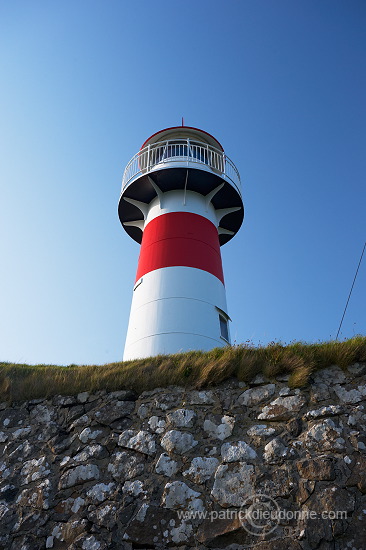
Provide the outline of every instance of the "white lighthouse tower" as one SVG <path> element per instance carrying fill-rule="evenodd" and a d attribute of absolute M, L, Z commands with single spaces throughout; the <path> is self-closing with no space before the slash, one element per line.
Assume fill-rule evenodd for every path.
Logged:
<path fill-rule="evenodd" d="M 141 245 L 123 360 L 127 360 L 191 350 L 207 350 L 230 343 L 226 298 L 220 248 L 236 234 L 242 224 L 244 213 L 239 174 L 233 162 L 228 158 L 219 142 L 205 131 L 190 127 L 182 126 L 164 129 L 151 136 L 128 164 L 124 172 L 119 207 L 119 218 L 126 232 Z"/>

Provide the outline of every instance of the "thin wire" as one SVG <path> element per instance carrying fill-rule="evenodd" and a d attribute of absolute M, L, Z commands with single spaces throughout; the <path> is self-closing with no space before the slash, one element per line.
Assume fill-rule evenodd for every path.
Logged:
<path fill-rule="evenodd" d="M 362 260 L 366 246 L 366 242 L 365 241 L 360 259 L 358 265 L 354 278 L 350 291 L 345 308 L 343 314 L 338 330 L 336 338 L 336 340 L 338 340 L 339 332 L 340 332 L 343 321 L 348 305 L 353 289 L 358 273 Z"/>

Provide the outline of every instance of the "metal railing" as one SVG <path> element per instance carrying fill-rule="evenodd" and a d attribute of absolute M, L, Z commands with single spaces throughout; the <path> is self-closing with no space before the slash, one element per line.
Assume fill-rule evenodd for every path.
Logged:
<path fill-rule="evenodd" d="M 201 165 L 202 169 L 211 171 L 219 175 L 230 182 L 237 190 L 241 196 L 241 185 L 239 173 L 235 165 L 222 151 L 207 144 L 187 139 L 174 139 L 156 143 L 147 146 L 142 149 L 129 161 L 124 172 L 122 180 L 122 192 L 134 180 L 141 175 L 165 165 L 175 163 L 180 165 L 189 167 L 193 164 Z"/>

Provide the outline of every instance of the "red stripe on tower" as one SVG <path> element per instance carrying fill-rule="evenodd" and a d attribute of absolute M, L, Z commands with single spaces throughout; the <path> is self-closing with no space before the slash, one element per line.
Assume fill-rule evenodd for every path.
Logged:
<path fill-rule="evenodd" d="M 157 217 L 150 221 L 144 229 L 136 277 L 136 282 L 145 274 L 158 269 L 175 266 L 182 266 L 200 269 L 211 273 L 224 283 L 221 255 L 217 228 L 212 222 L 200 215 L 184 212 L 171 212 Z"/>

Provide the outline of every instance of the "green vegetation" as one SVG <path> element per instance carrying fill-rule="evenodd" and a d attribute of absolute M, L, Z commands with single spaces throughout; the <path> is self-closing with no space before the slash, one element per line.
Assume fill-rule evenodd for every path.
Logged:
<path fill-rule="evenodd" d="M 335 341 L 313 344 L 298 342 L 285 345 L 275 341 L 266 347 L 253 347 L 249 344 L 222 348 L 216 348 L 208 352 L 195 352 L 108 364 L 100 366 L 81 366 L 71 365 L 67 367 L 44 365 L 33 366 L 20 364 L 0 363 L 0 401 L 21 401 L 57 395 L 73 395 L 83 391 L 132 389 L 138 393 L 160 387 L 178 385 L 194 388 L 201 388 L 215 385 L 231 377 L 236 377 L 241 381 L 248 382 L 257 374 L 261 373 L 270 378 L 283 373 L 290 373 L 289 385 L 293 387 L 300 387 L 307 384 L 312 373 L 319 369 L 334 365 L 344 368 L 353 363 L 366 361 L 366 337 L 358 336 L 342 342 Z"/>

